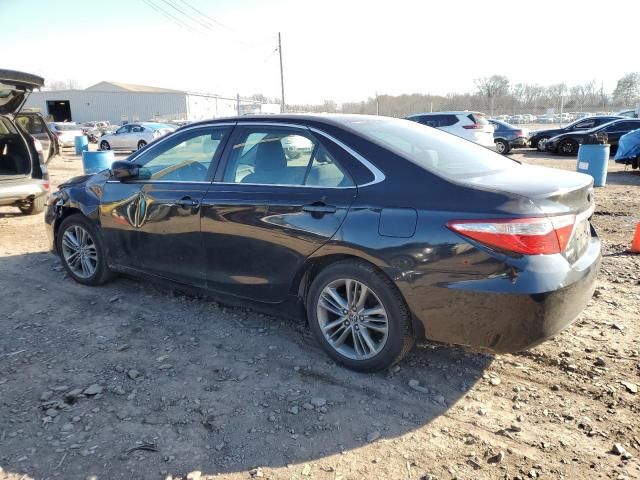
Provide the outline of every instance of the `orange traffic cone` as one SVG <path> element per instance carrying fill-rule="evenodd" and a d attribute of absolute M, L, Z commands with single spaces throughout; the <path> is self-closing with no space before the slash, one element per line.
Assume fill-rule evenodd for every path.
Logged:
<path fill-rule="evenodd" d="M 640 223 L 638 223 L 636 227 L 635 233 L 632 242 L 631 247 L 629 250 L 630 253 L 640 253 Z"/>

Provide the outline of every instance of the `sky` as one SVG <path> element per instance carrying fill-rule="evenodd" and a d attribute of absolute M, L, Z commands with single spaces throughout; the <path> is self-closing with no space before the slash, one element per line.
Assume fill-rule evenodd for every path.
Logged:
<path fill-rule="evenodd" d="M 358 101 L 380 94 L 424 93 L 439 94 L 473 91 L 475 78 L 497 74 L 506 75 L 513 84 L 520 82 L 547 84 L 565 82 L 570 85 L 595 80 L 610 92 L 623 74 L 640 70 L 636 49 L 640 30 L 640 0 L 609 0 L 605 3 L 588 0 L 448 0 L 444 1 L 276 0 L 115 0 L 96 2 L 75 0 L 0 0 L 0 18 L 4 20 L 0 35 L 1 67 L 38 74 L 49 80 L 75 80 L 83 88 L 104 80 L 148 85 L 231 96 L 261 93 L 269 97 L 280 97 L 280 77 L 276 33 L 281 32 L 284 69 L 285 99 L 288 104 Z"/>

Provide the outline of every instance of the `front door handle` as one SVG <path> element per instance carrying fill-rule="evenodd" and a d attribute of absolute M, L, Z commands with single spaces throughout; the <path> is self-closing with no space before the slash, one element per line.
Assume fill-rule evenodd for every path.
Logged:
<path fill-rule="evenodd" d="M 336 213 L 336 207 L 332 205 L 328 205 L 323 202 L 316 202 L 307 205 L 303 205 L 302 210 L 306 212 L 313 213 Z"/>
<path fill-rule="evenodd" d="M 181 199 L 176 201 L 175 204 L 176 205 L 183 208 L 197 208 L 199 205 L 199 201 L 195 200 L 190 197 L 185 197 Z"/>

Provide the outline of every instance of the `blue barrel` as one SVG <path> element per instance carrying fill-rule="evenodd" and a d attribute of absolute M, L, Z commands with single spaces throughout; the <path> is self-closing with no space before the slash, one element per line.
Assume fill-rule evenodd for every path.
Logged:
<path fill-rule="evenodd" d="M 585 173 L 593 177 L 594 181 L 594 186 L 599 187 L 605 186 L 606 182 L 608 163 L 610 148 L 610 144 L 584 144 L 579 146 L 577 168 L 577 172 Z"/>
<path fill-rule="evenodd" d="M 113 151 L 110 150 L 106 151 L 97 151 L 93 152 L 87 151 L 82 151 L 82 157 L 83 169 L 85 174 L 93 174 L 110 168 L 115 159 Z"/>
<path fill-rule="evenodd" d="M 87 136 L 83 135 L 79 136 L 75 136 L 74 139 L 75 147 L 75 151 L 76 155 L 80 155 L 83 151 L 87 151 L 88 149 L 88 144 L 89 142 Z"/>

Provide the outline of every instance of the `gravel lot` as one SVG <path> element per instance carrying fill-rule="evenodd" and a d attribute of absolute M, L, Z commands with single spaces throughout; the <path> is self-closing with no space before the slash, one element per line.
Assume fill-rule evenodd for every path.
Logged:
<path fill-rule="evenodd" d="M 594 298 L 578 320 L 558 337 L 524 354 L 490 356 L 428 343 L 419 345 L 398 368 L 381 374 L 359 375 L 332 364 L 312 339 L 304 325 L 174 292 L 169 288 L 124 278 L 103 287 L 91 288 L 74 283 L 46 247 L 42 216 L 24 217 L 16 209 L 0 208 L 0 439 L 0 479 L 202 479 L 215 476 L 230 479 L 417 479 L 640 478 L 640 349 L 639 338 L 640 257 L 625 253 L 640 215 L 640 174 L 610 165 L 608 187 L 598 189 L 594 222 L 603 239 L 603 266 Z M 54 185 L 81 171 L 80 159 L 67 153 L 50 164 Z M 573 170 L 576 159 L 552 158 L 530 150 L 512 156 L 531 163 Z"/>

